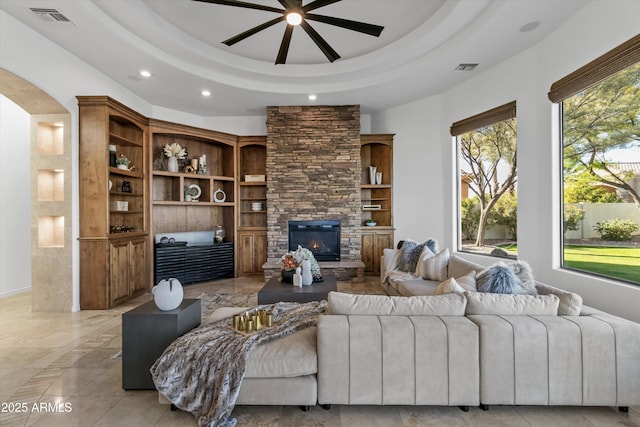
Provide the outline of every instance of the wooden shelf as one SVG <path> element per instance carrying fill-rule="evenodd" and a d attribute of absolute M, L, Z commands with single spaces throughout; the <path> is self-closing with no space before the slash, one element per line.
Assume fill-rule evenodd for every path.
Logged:
<path fill-rule="evenodd" d="M 80 187 L 79 197 L 80 213 L 80 309 L 108 309 L 125 302 L 149 290 L 151 284 L 148 248 L 149 207 L 148 190 L 145 175 L 147 150 L 146 146 L 148 126 L 147 118 L 106 96 L 78 96 L 79 112 L 79 165 Z M 135 169 L 130 171 L 112 167 L 109 162 L 110 146 L 115 146 L 117 156 L 126 156 Z M 115 201 L 127 201 L 129 210 L 124 211 L 111 209 Z M 111 233 L 113 227 L 126 227 L 134 231 Z M 131 188 L 131 192 L 120 191 L 125 180 Z"/>
<path fill-rule="evenodd" d="M 119 144 L 125 146 L 138 146 L 138 147 L 142 146 L 142 141 L 130 139 L 113 133 L 109 133 L 110 142 Z"/>
<path fill-rule="evenodd" d="M 380 205 L 380 209 L 361 209 L 361 217 L 363 221 L 370 219 L 376 222 L 377 226 L 361 226 L 362 246 L 361 251 L 362 259 L 365 264 L 365 272 L 377 274 L 380 270 L 380 258 L 384 249 L 392 247 L 394 243 L 393 212 L 393 134 L 374 134 L 372 135 L 361 135 L 361 200 L 365 204 Z M 382 173 L 382 184 L 371 184 L 369 174 L 369 166 L 375 166 L 377 171 Z"/>

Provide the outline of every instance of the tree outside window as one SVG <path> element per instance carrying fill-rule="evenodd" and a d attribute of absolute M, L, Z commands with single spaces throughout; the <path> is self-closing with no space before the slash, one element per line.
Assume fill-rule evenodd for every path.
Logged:
<path fill-rule="evenodd" d="M 563 266 L 569 268 L 640 284 L 640 63 L 636 63 L 562 100 L 563 207 Z"/>
<path fill-rule="evenodd" d="M 457 134 L 459 158 L 459 177 L 461 188 L 459 196 L 458 212 L 460 236 L 458 250 L 511 258 L 517 257 L 517 138 L 515 112 L 515 102 L 457 123 L 452 126 L 452 134 Z"/>

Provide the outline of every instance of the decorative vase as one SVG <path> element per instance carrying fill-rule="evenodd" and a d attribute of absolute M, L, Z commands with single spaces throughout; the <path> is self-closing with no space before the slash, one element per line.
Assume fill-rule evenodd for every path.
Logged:
<path fill-rule="evenodd" d="M 183 299 L 183 289 L 181 283 L 175 278 L 161 280 L 157 285 L 152 288 L 152 292 L 156 306 L 163 311 L 170 311 L 179 307 Z"/>
<path fill-rule="evenodd" d="M 128 170 L 128 166 L 124 164 L 119 164 L 118 163 L 117 168 L 123 170 Z"/>
<path fill-rule="evenodd" d="M 223 243 L 226 234 L 225 231 L 225 227 L 222 225 L 218 225 L 215 230 L 214 233 L 216 243 Z"/>
<path fill-rule="evenodd" d="M 169 157 L 168 156 L 167 169 L 170 172 L 178 172 L 179 168 L 178 165 L 178 161 L 177 157 L 173 156 Z"/>
<path fill-rule="evenodd" d="M 311 265 L 309 260 L 303 260 L 301 264 L 302 272 L 302 285 L 304 286 L 308 286 L 312 284 L 313 280 L 313 276 L 311 270 Z"/>
<path fill-rule="evenodd" d="M 377 172 L 376 175 L 376 184 L 378 185 L 382 184 L 382 172 Z"/>
<path fill-rule="evenodd" d="M 226 194 L 222 189 L 218 188 L 213 194 L 213 198 L 214 202 L 219 202 L 219 203 L 227 201 L 226 200 Z"/>
<path fill-rule="evenodd" d="M 375 166 L 369 166 L 369 174 L 370 184 L 375 184 L 376 182 L 376 175 L 377 167 Z"/>
<path fill-rule="evenodd" d="M 295 274 L 295 271 L 293 270 L 282 270 L 281 273 L 281 281 L 287 283 L 293 283 L 293 278 Z"/>
<path fill-rule="evenodd" d="M 301 269 L 299 266 L 297 269 L 296 267 L 295 273 L 293 276 L 293 286 L 298 287 L 302 287 L 302 280 Z"/>

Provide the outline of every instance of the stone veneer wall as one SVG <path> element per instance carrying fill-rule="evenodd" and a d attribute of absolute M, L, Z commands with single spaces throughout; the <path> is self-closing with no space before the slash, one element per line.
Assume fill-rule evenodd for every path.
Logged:
<path fill-rule="evenodd" d="M 288 220 L 313 220 L 336 219 L 341 221 L 341 261 L 361 261 L 360 207 L 361 203 L 360 186 L 361 167 L 360 152 L 360 107 L 356 105 L 342 106 L 284 106 L 267 108 L 267 144 L 266 155 L 267 195 L 268 259 L 274 261 L 288 251 Z"/>

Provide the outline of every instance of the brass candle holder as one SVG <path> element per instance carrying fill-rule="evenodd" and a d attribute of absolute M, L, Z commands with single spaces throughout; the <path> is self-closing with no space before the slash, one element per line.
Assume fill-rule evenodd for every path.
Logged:
<path fill-rule="evenodd" d="M 251 312 L 246 312 L 242 314 L 237 314 L 233 316 L 232 323 L 232 328 L 238 332 L 245 334 L 249 334 L 263 329 L 267 327 L 271 327 L 273 324 L 273 317 L 272 313 L 265 310 L 258 310 Z"/>

